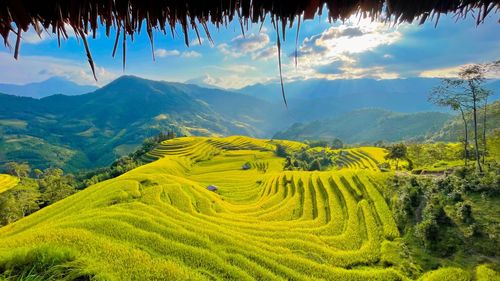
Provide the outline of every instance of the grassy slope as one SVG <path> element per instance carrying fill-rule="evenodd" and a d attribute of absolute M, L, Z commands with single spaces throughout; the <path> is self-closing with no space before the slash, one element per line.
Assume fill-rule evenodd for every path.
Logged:
<path fill-rule="evenodd" d="M 17 177 L 12 176 L 5 174 L 0 174 L 0 193 L 4 192 L 14 187 L 18 184 L 19 180 Z"/>
<path fill-rule="evenodd" d="M 204 280 L 213 279 L 236 280 L 399 280 L 403 277 L 392 263 L 398 260 L 398 248 L 393 246 L 399 235 L 390 211 L 372 179 L 380 175 L 375 166 L 384 153 L 380 149 L 370 148 L 348 151 L 343 169 L 324 172 L 282 171 L 282 159 L 275 157 L 273 151 L 277 142 L 238 137 L 223 138 L 180 138 L 165 142 L 149 156 L 160 159 L 116 178 L 100 183 L 46 208 L 0 230 L 0 267 L 13 260 L 26 260 L 29 255 L 54 255 L 54 251 L 71 253 L 76 257 L 67 268 L 105 280 Z M 302 144 L 291 142 L 282 142 L 290 149 L 298 149 Z M 206 188 L 209 184 L 219 187 L 218 192 L 210 192 Z M 253 169 L 244 171 L 240 168 L 249 161 Z"/>

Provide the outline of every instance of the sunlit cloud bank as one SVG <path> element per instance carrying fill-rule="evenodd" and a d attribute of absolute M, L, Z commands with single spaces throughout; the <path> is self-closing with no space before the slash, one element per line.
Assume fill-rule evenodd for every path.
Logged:
<path fill-rule="evenodd" d="M 387 71 L 383 65 L 367 67 L 358 66 L 357 55 L 374 50 L 381 46 L 390 45 L 403 39 L 403 34 L 399 30 L 401 26 L 397 28 L 381 23 L 372 23 L 367 20 L 356 21 L 352 20 L 338 26 L 331 27 L 319 34 L 305 38 L 300 45 L 298 49 L 297 54 L 293 53 L 289 54 L 290 62 L 286 67 L 287 79 L 294 79 L 322 78 L 331 79 L 343 79 L 367 77 L 382 79 L 399 77 L 398 73 Z M 296 55 L 298 62 L 296 69 L 293 61 Z M 385 54 L 386 59 L 390 59 L 390 54 Z"/>

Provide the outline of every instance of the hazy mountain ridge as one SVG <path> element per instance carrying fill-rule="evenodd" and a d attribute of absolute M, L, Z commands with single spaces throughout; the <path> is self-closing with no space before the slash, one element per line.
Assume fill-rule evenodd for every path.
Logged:
<path fill-rule="evenodd" d="M 439 130 L 446 122 L 452 118 L 450 114 L 435 112 L 401 113 L 394 112 L 382 109 L 362 109 L 347 113 L 335 118 L 324 119 L 303 123 L 296 123 L 286 130 L 275 134 L 274 138 L 278 139 L 301 140 L 330 140 L 338 138 L 347 143 L 371 143 L 381 140 L 391 142 L 405 140 L 424 140 L 428 136 Z"/>
<path fill-rule="evenodd" d="M 89 85 L 81 85 L 68 80 L 62 77 L 53 77 L 46 80 L 39 82 L 30 83 L 22 85 L 2 83 L 0 85 L 0 93 L 26 97 L 38 98 L 38 99 L 57 94 L 72 95 L 79 95 L 94 91 L 99 88 L 95 86 Z"/>
<path fill-rule="evenodd" d="M 351 111 L 367 108 L 381 108 L 392 111 L 409 113 L 434 111 L 441 112 L 449 112 L 448 109 L 438 107 L 428 102 L 428 96 L 432 88 L 440 84 L 440 79 L 435 78 L 384 79 L 380 80 L 364 78 L 346 80 L 342 79 L 334 80 L 317 79 L 289 82 L 284 85 L 289 106 L 288 114 L 294 122 L 307 122 L 321 119 L 334 118 Z M 266 84 L 256 84 L 236 90 L 247 95 L 261 98 L 276 104 L 282 104 L 281 89 L 279 83 L 270 83 Z M 486 83 L 486 88 L 493 90 L 495 94 L 490 100 L 500 99 L 500 80 L 494 80 Z"/>

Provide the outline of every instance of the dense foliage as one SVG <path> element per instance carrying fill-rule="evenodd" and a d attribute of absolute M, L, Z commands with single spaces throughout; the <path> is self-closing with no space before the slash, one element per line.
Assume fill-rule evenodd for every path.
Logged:
<path fill-rule="evenodd" d="M 76 182 L 73 176 L 64 174 L 61 169 L 53 168 L 49 168 L 37 174 L 37 179 L 30 178 L 22 176 L 16 186 L 4 192 L 0 193 L 0 225 L 8 224 L 20 219 L 44 207 L 52 204 L 76 192 Z M 14 166 L 14 163 L 10 163 L 10 166 Z M 20 166 L 27 166 L 24 163 Z"/>
<path fill-rule="evenodd" d="M 451 260 L 464 266 L 472 266 L 481 262 L 481 256 L 494 258 L 498 253 L 500 246 L 498 217 L 500 198 L 500 166 L 496 163 L 489 163 L 482 173 L 473 168 L 460 167 L 444 175 L 432 176 L 424 176 L 400 174 L 392 177 L 386 186 L 385 194 L 390 202 L 398 226 L 403 236 L 404 243 L 410 247 L 415 263 L 424 270 L 447 264 Z"/>
<path fill-rule="evenodd" d="M 302 149 L 289 155 L 286 155 L 286 159 L 284 165 L 284 170 L 292 170 L 315 171 L 319 171 L 331 168 L 333 164 L 333 158 L 334 154 L 332 151 L 328 151 L 324 148 L 320 150 L 308 149 Z"/>

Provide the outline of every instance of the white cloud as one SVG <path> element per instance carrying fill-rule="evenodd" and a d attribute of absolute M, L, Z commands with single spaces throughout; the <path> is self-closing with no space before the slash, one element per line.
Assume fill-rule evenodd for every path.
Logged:
<path fill-rule="evenodd" d="M 203 76 L 187 80 L 188 83 L 205 84 L 227 89 L 234 88 L 239 88 L 257 83 L 265 83 L 277 77 L 273 76 L 270 77 L 259 71 L 260 69 L 254 66 L 245 64 L 233 64 L 224 66 L 214 65 L 206 67 L 207 70 Z"/>
<path fill-rule="evenodd" d="M 175 49 L 171 50 L 161 49 L 156 49 L 155 52 L 155 56 L 161 58 L 167 57 L 170 56 L 180 57 L 187 58 L 195 58 L 200 57 L 203 55 L 201 53 L 194 51 L 189 51 L 179 52 L 181 51 Z"/>
<path fill-rule="evenodd" d="M 240 73 L 247 73 L 258 70 L 257 69 L 257 68 L 253 66 L 245 64 L 231 64 L 233 65 L 223 66 L 210 66 L 207 68 L 212 68 L 217 70 L 219 71 L 228 72 L 235 73 L 233 72 Z"/>
<path fill-rule="evenodd" d="M 21 41 L 21 45 L 26 44 L 31 44 L 35 45 L 49 40 L 56 39 L 56 35 L 51 34 L 44 30 L 39 34 L 38 34 L 32 29 L 31 29 L 26 32 L 22 32 L 21 35 L 22 40 Z M 12 32 L 9 35 L 8 40 L 9 44 L 13 47 L 15 44 L 17 39 L 16 37 L 17 35 Z"/>
<path fill-rule="evenodd" d="M 36 32 L 32 31 L 27 31 L 29 32 L 22 33 L 22 43 L 35 44 L 37 44 L 43 42 L 43 41 L 52 39 L 52 36 L 46 32 L 44 30 L 39 36 Z"/>
<path fill-rule="evenodd" d="M 329 28 L 321 33 L 304 39 L 298 50 L 298 68 L 289 76 L 301 76 L 307 78 L 329 78 L 333 79 L 342 78 L 357 78 L 364 77 L 387 78 L 394 78 L 398 74 L 386 71 L 382 66 L 367 68 L 362 68 L 356 65 L 356 55 L 366 52 L 375 50 L 379 47 L 392 44 L 402 39 L 402 33 L 395 28 L 382 23 L 374 23 L 362 20 L 358 22 L 348 21 L 342 25 Z M 383 57 L 387 59 L 392 58 L 388 53 Z M 292 69 L 291 65 L 287 65 L 287 69 Z M 292 58 L 295 54 L 290 55 Z"/>
<path fill-rule="evenodd" d="M 80 61 L 76 61 L 45 56 L 22 56 L 16 61 L 10 53 L 0 52 L 0 65 L 10 71 L 3 71 L 1 79 L 6 83 L 15 83 L 22 84 L 40 81 L 47 79 L 53 76 L 62 76 L 70 80 L 80 84 L 104 85 L 115 79 L 119 74 L 108 70 L 100 66 L 96 66 L 96 74 L 98 81 L 94 80 L 90 67 L 84 60 Z"/>
<path fill-rule="evenodd" d="M 265 83 L 271 81 L 271 78 L 267 77 L 264 78 L 260 77 L 250 76 L 246 76 L 236 73 L 234 74 L 224 74 L 220 76 L 213 74 L 205 74 L 203 81 L 206 84 L 216 86 L 221 88 L 230 89 L 236 89 L 240 88 L 257 83 Z"/>
<path fill-rule="evenodd" d="M 470 64 L 461 64 L 463 65 L 458 65 L 450 67 L 431 69 L 420 72 L 419 76 L 421 77 L 432 78 L 454 78 L 458 77 L 458 73 L 465 67 L 472 65 Z M 500 79 L 500 69 L 497 69 L 486 73 L 485 77 L 489 79 Z"/>
<path fill-rule="evenodd" d="M 198 46 L 204 44 L 205 42 L 205 38 L 202 37 L 193 39 L 189 42 L 189 46 Z M 200 43 L 201 40 L 201 44 Z"/>
<path fill-rule="evenodd" d="M 188 58 L 197 58 L 202 56 L 202 54 L 198 52 L 194 51 L 184 51 L 183 53 L 182 51 L 181 57 Z"/>
<path fill-rule="evenodd" d="M 161 57 L 174 56 L 178 56 L 180 55 L 180 51 L 173 49 L 175 50 L 169 50 L 163 49 L 159 48 L 161 49 L 156 49 L 154 53 L 156 57 Z"/>
<path fill-rule="evenodd" d="M 270 59 L 277 59 L 278 52 L 277 48 L 278 47 L 274 45 L 269 47 L 268 47 L 252 55 L 252 59 L 255 60 L 264 60 L 266 61 Z"/>
<path fill-rule="evenodd" d="M 246 36 L 240 35 L 233 38 L 229 43 L 225 43 L 218 45 L 218 48 L 224 55 L 236 58 L 241 57 L 248 54 L 254 54 L 259 51 L 265 48 L 270 43 L 270 39 L 267 33 L 262 32 L 260 33 L 253 33 Z"/>

